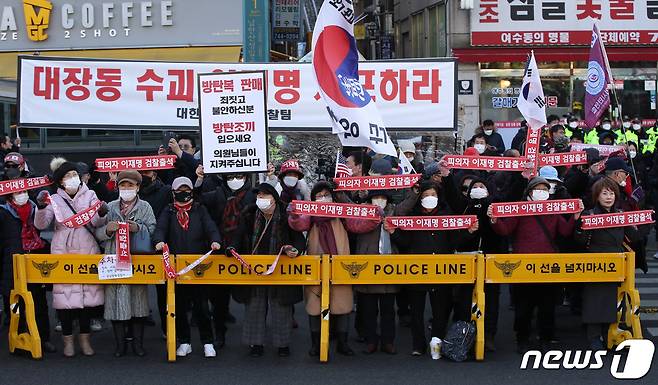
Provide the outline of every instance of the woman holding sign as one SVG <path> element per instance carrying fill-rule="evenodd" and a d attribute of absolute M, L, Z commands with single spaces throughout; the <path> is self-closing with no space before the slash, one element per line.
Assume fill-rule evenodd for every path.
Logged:
<path fill-rule="evenodd" d="M 152 209 L 149 203 L 138 198 L 137 194 L 143 178 L 139 172 L 132 170 L 119 172 L 117 180 L 119 189 L 119 199 L 108 204 L 109 211 L 106 217 L 106 224 L 96 229 L 97 240 L 104 242 L 104 254 L 119 254 L 117 244 L 117 234 L 121 233 L 122 227 L 128 227 L 131 252 L 142 253 L 148 252 L 150 248 L 137 250 L 139 239 L 143 239 L 150 245 L 150 238 L 156 227 L 156 220 Z M 114 357 L 120 357 L 126 354 L 128 342 L 132 342 L 132 349 L 135 354 L 140 357 L 146 354 L 143 347 L 144 320 L 149 314 L 147 285 L 106 285 L 105 290 L 105 305 L 104 318 L 112 322 L 115 341 Z M 127 268 L 132 269 L 132 261 L 129 260 Z"/>
<path fill-rule="evenodd" d="M 350 249 L 347 226 L 354 222 L 348 219 L 290 214 L 288 221 L 291 228 L 299 232 L 308 232 L 307 241 L 308 253 L 312 255 L 330 254 L 335 255 L 350 255 Z M 348 344 L 349 317 L 353 308 L 353 293 L 351 285 L 334 285 L 330 293 L 330 310 L 336 326 L 337 336 L 337 352 L 343 355 L 351 356 L 355 353 Z M 306 310 L 309 315 L 309 320 L 312 342 L 312 347 L 308 354 L 315 356 L 319 355 L 320 336 L 321 292 L 321 286 L 306 286 L 304 290 L 306 305 Z M 327 203 L 337 202 L 333 188 L 328 182 L 320 181 L 314 185 L 310 197 L 312 201 Z M 368 231 L 372 230 L 378 223 L 371 220 L 372 226 Z"/>
<path fill-rule="evenodd" d="M 413 343 L 412 356 L 422 356 L 427 350 L 427 341 L 425 333 L 425 306 L 427 294 L 429 294 L 433 317 L 432 322 L 432 337 L 444 338 L 450 317 L 452 311 L 454 321 L 466 321 L 470 319 L 470 302 L 455 304 L 453 293 L 455 285 L 445 284 L 428 286 L 428 285 L 408 285 L 411 308 L 412 323 L 411 328 Z M 478 230 L 478 225 L 476 221 L 468 230 L 441 231 L 433 230 L 420 230 L 412 231 L 396 229 L 387 229 L 391 235 L 391 241 L 401 252 L 411 254 L 454 254 L 458 246 L 473 239 L 472 234 Z M 419 195 L 416 203 L 409 216 L 428 216 L 451 215 L 450 211 L 439 205 L 439 187 L 430 181 L 423 181 L 419 187 Z"/>
<path fill-rule="evenodd" d="M 582 315 L 583 321 L 587 326 L 587 337 L 592 350 L 604 350 L 606 345 L 605 340 L 609 324 L 616 322 L 617 312 L 616 308 L 618 283 L 589 283 L 584 285 L 583 292 Z M 582 230 L 579 223 L 575 236 L 576 241 L 580 243 L 586 252 L 597 253 L 620 253 L 625 251 L 624 245 L 625 237 L 632 242 L 643 238 L 650 229 L 650 225 L 636 226 L 617 227 L 588 230 Z M 620 192 L 618 183 L 611 178 L 605 177 L 596 181 L 592 187 L 592 196 L 595 207 L 585 212 L 584 215 L 611 214 L 609 213 L 623 212 L 615 207 L 619 202 Z"/>
<path fill-rule="evenodd" d="M 46 229 L 55 221 L 51 249 L 51 254 L 99 254 L 100 250 L 95 237 L 95 230 L 103 221 L 99 214 L 103 209 L 95 193 L 82 184 L 77 171 L 77 165 L 62 158 L 54 158 L 50 165 L 53 172 L 53 181 L 57 188 L 57 193 L 49 197 L 47 191 L 42 191 L 37 198 L 37 208 L 34 221 L 35 227 L 40 230 Z M 90 324 L 93 308 L 104 304 L 103 287 L 98 285 L 64 284 L 53 284 L 53 306 L 57 311 L 59 320 L 61 321 L 64 346 L 63 353 L 67 358 L 75 355 L 73 336 L 73 319 L 79 319 L 79 341 L 82 354 L 88 356 L 95 355 L 90 343 Z"/>
<path fill-rule="evenodd" d="M 499 235 L 509 237 L 512 245 L 513 252 L 518 254 L 529 253 L 559 253 L 556 241 L 558 235 L 568 237 L 572 235 L 574 227 L 574 218 L 578 219 L 583 208 L 581 203 L 580 212 L 566 218 L 561 214 L 514 216 L 516 217 L 498 218 L 494 216 L 493 207 L 489 206 L 487 212 L 494 230 Z M 534 309 L 538 307 L 539 338 L 543 348 L 549 349 L 550 341 L 554 339 L 555 319 L 555 302 L 557 285 L 549 284 L 516 284 L 513 288 L 515 296 L 515 318 L 514 329 L 517 335 L 517 351 L 522 354 L 529 350 L 531 327 Z M 550 182 L 544 178 L 537 176 L 530 181 L 524 193 L 525 199 L 529 201 L 547 201 L 550 196 Z"/>

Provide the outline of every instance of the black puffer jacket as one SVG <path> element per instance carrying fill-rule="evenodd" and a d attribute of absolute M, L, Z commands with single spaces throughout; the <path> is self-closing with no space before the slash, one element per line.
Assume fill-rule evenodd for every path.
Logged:
<path fill-rule="evenodd" d="M 184 231 L 180 225 L 177 218 L 177 211 L 172 204 L 168 205 L 163 211 L 158 218 L 156 229 L 153 235 L 152 240 L 154 245 L 160 242 L 164 242 L 168 244 L 172 255 L 181 254 L 204 254 L 209 250 L 212 242 L 216 242 L 221 243 L 221 237 L 217 227 L 204 206 L 195 202 L 189 212 L 190 220 L 188 230 Z"/>

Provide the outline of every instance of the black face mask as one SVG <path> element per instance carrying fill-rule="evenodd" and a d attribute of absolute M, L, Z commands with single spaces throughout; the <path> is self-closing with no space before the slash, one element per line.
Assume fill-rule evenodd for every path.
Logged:
<path fill-rule="evenodd" d="M 20 177 L 21 173 L 21 171 L 17 168 L 11 167 L 13 168 L 6 168 L 5 171 L 5 176 L 10 179 L 14 179 Z"/>
<path fill-rule="evenodd" d="M 175 192 L 173 193 L 174 197 L 174 200 L 179 203 L 186 203 L 192 200 L 193 196 L 192 192 L 190 191 L 181 191 L 179 192 Z"/>

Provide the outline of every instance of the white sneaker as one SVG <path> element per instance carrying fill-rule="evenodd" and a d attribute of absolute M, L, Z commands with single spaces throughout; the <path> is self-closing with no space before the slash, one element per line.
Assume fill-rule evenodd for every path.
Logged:
<path fill-rule="evenodd" d="M 102 322 L 98 319 L 92 319 L 91 322 L 90 327 L 91 331 L 96 332 L 102 331 L 103 327 Z"/>
<path fill-rule="evenodd" d="M 653 257 L 654 259 L 658 260 L 658 252 L 656 252 Z"/>
<path fill-rule="evenodd" d="M 176 355 L 179 357 L 184 357 L 192 353 L 192 349 L 191 344 L 180 344 L 176 352 Z"/>
<path fill-rule="evenodd" d="M 58 321 L 54 329 L 57 332 L 62 332 L 62 326 L 60 321 Z"/>
<path fill-rule="evenodd" d="M 216 357 L 216 352 L 213 345 L 211 344 L 204 344 L 204 354 L 206 358 L 212 358 Z"/>

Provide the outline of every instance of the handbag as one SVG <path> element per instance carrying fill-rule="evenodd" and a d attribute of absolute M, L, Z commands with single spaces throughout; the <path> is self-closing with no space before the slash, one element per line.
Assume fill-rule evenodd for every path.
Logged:
<path fill-rule="evenodd" d="M 130 235 L 130 250 L 131 254 L 150 254 L 154 252 L 153 247 L 151 243 L 151 237 L 149 231 L 145 227 L 141 227 L 139 231 Z"/>

